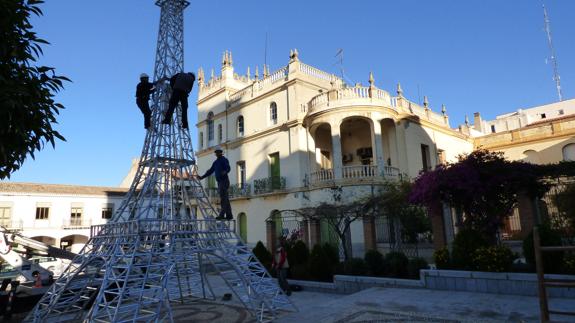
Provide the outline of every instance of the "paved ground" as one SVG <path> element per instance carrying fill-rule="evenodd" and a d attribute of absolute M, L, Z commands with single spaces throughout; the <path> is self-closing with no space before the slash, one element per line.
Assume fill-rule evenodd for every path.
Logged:
<path fill-rule="evenodd" d="M 538 298 L 532 297 L 444 291 L 437 291 L 422 289 L 373 288 L 350 295 L 335 295 L 305 292 L 293 293 L 292 299 L 301 312 L 287 314 L 281 317 L 277 322 L 331 322 L 335 323 L 352 322 L 479 322 L 539 322 L 539 307 Z M 575 299 L 552 299 L 550 303 L 552 308 L 575 311 Z M 575 317 L 552 317 L 553 321 L 570 322 L 575 322 Z"/>
<path fill-rule="evenodd" d="M 276 322 L 281 323 L 305 323 L 310 322 L 324 323 L 411 322 L 439 322 L 448 323 L 489 322 L 539 322 L 539 306 L 537 297 L 502 295 L 463 292 L 437 291 L 422 289 L 383 288 L 376 287 L 349 295 L 321 293 L 306 291 L 294 292 L 290 298 L 300 311 L 283 314 Z M 174 304 L 174 317 L 177 322 L 220 323 L 251 323 L 256 321 L 241 305 L 235 297 L 228 301 L 221 301 L 222 296 L 229 291 L 221 279 L 212 276 L 210 278 L 216 297 L 215 301 L 202 301 L 185 304 Z M 558 310 L 575 311 L 575 299 L 551 299 L 550 308 Z M 552 316 L 553 322 L 575 322 L 575 317 L 564 317 Z M 18 315 L 6 322 L 19 322 L 24 316 Z"/>
<path fill-rule="evenodd" d="M 333 294 L 304 291 L 294 292 L 290 298 L 298 308 L 300 312 L 286 313 L 277 320 L 278 323 L 305 322 L 337 323 L 358 322 L 442 322 L 447 323 L 466 322 L 539 322 L 539 305 L 537 297 L 502 295 L 463 292 L 439 291 L 420 289 L 383 288 L 376 287 L 350 295 Z M 224 284 L 213 276 L 211 280 L 217 300 L 223 306 L 208 302 L 196 305 L 186 305 L 175 310 L 176 316 L 180 322 L 190 322 L 193 316 L 195 322 L 238 322 L 254 322 L 253 318 L 242 308 L 235 298 L 227 302 L 221 301 L 221 297 L 228 291 Z M 549 307 L 559 310 L 575 310 L 575 299 L 551 299 Z M 575 322 L 575 317 L 564 317 L 552 316 L 555 322 Z"/>

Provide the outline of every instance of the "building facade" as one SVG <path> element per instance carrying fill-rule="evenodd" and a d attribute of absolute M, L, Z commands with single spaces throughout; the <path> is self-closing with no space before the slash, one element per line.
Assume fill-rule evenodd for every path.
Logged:
<path fill-rule="evenodd" d="M 0 226 L 12 230 L 17 230 L 27 237 L 74 252 L 79 252 L 90 236 L 90 226 L 106 223 L 120 203 L 127 190 L 122 188 L 43 184 L 21 183 L 0 182 Z"/>
<path fill-rule="evenodd" d="M 196 148 L 198 172 L 203 175 L 215 158 L 213 151 L 221 146 L 230 162 L 231 202 L 239 235 L 251 246 L 260 240 L 272 249 L 278 235 L 287 235 L 297 228 L 308 245 L 332 240 L 333 236 L 324 223 L 302 223 L 301 219 L 294 219 L 290 225 L 281 211 L 313 207 L 323 203 L 346 203 L 377 193 L 385 181 L 416 177 L 422 171 L 432 169 L 438 164 L 456 161 L 458 155 L 468 153 L 478 148 L 503 152 L 508 159 L 540 163 L 553 163 L 565 160 L 575 160 L 575 99 L 524 109 L 498 116 L 493 120 L 483 120 L 478 112 L 474 114 L 473 125 L 468 122 L 452 129 L 445 107 L 433 110 L 426 97 L 422 106 L 405 98 L 399 83 L 393 94 L 376 87 L 372 74 L 367 77 L 368 85 L 347 85 L 338 77 L 301 62 L 297 50 L 291 50 L 287 65 L 273 72 L 265 65 L 261 74 L 256 66 L 253 76 L 250 69 L 242 76 L 235 72 L 231 52 L 224 53 L 219 75 L 213 72 L 208 79 L 201 68 L 198 73 L 198 144 Z M 89 225 L 105 223 L 118 206 L 132 181 L 138 160 L 134 160 L 132 169 L 118 188 L 0 182 L 0 226 L 20 230 L 26 236 L 77 252 L 89 238 Z M 373 219 L 360 219 L 351 224 L 351 244 L 354 256 L 362 256 L 364 250 L 372 248 L 388 249 L 395 238 L 394 224 Z M 515 234 L 529 231 L 535 220 L 533 202 L 523 197 L 518 208 L 505 226 L 504 238 L 514 238 Z M 442 217 L 434 219 L 433 227 L 435 246 L 449 244 L 456 232 L 457 214 L 445 207 Z M 215 180 L 210 176 L 204 184 L 214 203 L 218 203 Z"/>
<path fill-rule="evenodd" d="M 274 72 L 265 67 L 261 77 L 257 68 L 253 78 L 248 68 L 246 75 L 238 75 L 234 70 L 231 53 L 224 53 L 220 75 L 212 74 L 207 80 L 202 69 L 198 73 L 198 141 L 197 162 L 200 174 L 209 168 L 214 159 L 213 150 L 221 146 L 233 169 L 230 174 L 232 206 L 238 220 L 238 230 L 248 243 L 262 241 L 272 243 L 265 222 L 280 210 L 291 210 L 314 206 L 324 202 L 333 202 L 335 193 L 343 202 L 355 200 L 373 193 L 385 181 L 403 177 L 414 178 L 423 170 L 431 169 L 439 163 L 456 160 L 456 156 L 473 150 L 473 141 L 470 136 L 450 127 L 448 116 L 443 106 L 440 112 L 432 111 L 426 98 L 421 106 L 405 98 L 399 83 L 395 94 L 376 88 L 372 74 L 368 79 L 369 86 L 348 86 L 338 77 L 315 68 L 300 61 L 297 50 L 292 50 L 287 65 Z M 365 243 L 366 224 L 357 220 L 352 226 L 351 240 L 359 255 Z M 207 178 L 205 185 L 209 188 L 215 188 L 214 180 Z M 318 242 L 310 232 L 306 240 Z M 275 234 L 287 234 L 285 227 Z"/>

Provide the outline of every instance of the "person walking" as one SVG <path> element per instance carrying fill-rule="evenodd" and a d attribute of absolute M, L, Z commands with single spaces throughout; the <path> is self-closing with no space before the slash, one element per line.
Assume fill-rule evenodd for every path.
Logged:
<path fill-rule="evenodd" d="M 149 83 L 149 76 L 145 73 L 140 74 L 140 81 L 137 85 L 136 92 L 136 103 L 138 107 L 144 115 L 144 123 L 145 129 L 149 128 L 151 124 L 150 120 L 151 118 L 151 111 L 149 106 L 149 102 L 150 96 L 155 90 L 155 86 L 157 82 L 153 83 Z"/>
<path fill-rule="evenodd" d="M 284 237 L 280 237 L 279 245 L 274 254 L 272 262 L 272 268 L 276 271 L 278 282 L 283 291 L 289 296 L 291 295 L 291 290 L 289 284 L 287 280 L 287 276 L 289 268 L 289 265 L 285 248 L 286 241 Z"/>
<path fill-rule="evenodd" d="M 168 109 L 165 114 L 162 123 L 165 124 L 170 124 L 171 120 L 174 110 L 178 103 L 180 103 L 182 108 L 182 128 L 188 129 L 187 111 L 188 107 L 188 96 L 192 89 L 195 78 L 195 74 L 190 72 L 186 73 L 181 72 L 176 74 L 170 78 L 170 85 L 172 89 L 172 93 L 169 101 L 169 105 Z"/>
<path fill-rule="evenodd" d="M 221 207 L 220 212 L 216 220 L 233 220 L 232 209 L 229 200 L 229 194 L 228 190 L 230 185 L 228 174 L 230 171 L 230 167 L 229 162 L 227 158 L 223 156 L 223 151 L 220 147 L 216 147 L 215 151 L 216 159 L 213 163 L 210 169 L 207 170 L 204 175 L 199 176 L 200 181 L 214 173 L 217 183 L 218 187 L 218 191 L 220 198 Z"/>

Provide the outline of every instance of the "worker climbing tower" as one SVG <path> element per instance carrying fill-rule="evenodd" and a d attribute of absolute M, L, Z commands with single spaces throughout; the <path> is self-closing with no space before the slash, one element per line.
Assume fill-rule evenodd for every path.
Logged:
<path fill-rule="evenodd" d="M 109 223 L 91 227 L 91 237 L 82 251 L 38 303 L 25 320 L 33 322 L 148 322 L 173 321 L 172 304 L 195 299 L 209 299 L 214 297 L 207 277 L 208 271 L 219 275 L 245 307 L 260 321 L 270 321 L 282 310 L 293 310 L 293 305 L 234 230 L 235 221 L 215 221 L 217 214 L 195 174 L 195 159 L 189 131 L 181 127 L 181 109 L 177 109 L 170 126 L 160 123 L 161 119 L 168 106 L 170 91 L 167 82 L 159 82 L 152 98 L 152 125 L 147 132 L 137 171 L 129 191 Z M 156 4 L 161 8 L 160 24 L 155 62 L 154 79 L 159 80 L 183 71 L 183 13 L 189 2 L 182 0 L 157 0 Z"/>

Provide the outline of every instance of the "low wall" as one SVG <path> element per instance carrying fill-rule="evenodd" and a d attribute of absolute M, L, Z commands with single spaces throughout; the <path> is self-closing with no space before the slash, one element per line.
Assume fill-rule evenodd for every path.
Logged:
<path fill-rule="evenodd" d="M 526 273 L 500 273 L 442 270 L 420 270 L 420 280 L 357 276 L 335 275 L 333 283 L 293 280 L 289 280 L 290 284 L 296 284 L 302 286 L 305 290 L 329 293 L 349 294 L 373 287 L 404 288 L 423 288 L 437 290 L 446 290 L 513 295 L 532 296 L 538 296 L 537 278 L 536 274 Z M 549 297 L 566 298 L 575 298 L 575 288 L 547 288 Z M 544 276 L 550 279 L 575 280 L 575 276 L 565 275 L 553 275 L 549 274 Z"/>
<path fill-rule="evenodd" d="M 421 279 L 424 283 L 426 288 L 430 289 L 474 292 L 531 296 L 538 296 L 537 276 L 533 273 L 499 273 L 449 270 L 421 270 L 420 275 Z M 547 288 L 549 297 L 571 298 L 575 298 L 575 288 Z M 553 279 L 571 280 L 575 281 L 575 276 L 569 275 L 561 275 L 547 274 L 544 278 Z"/>

